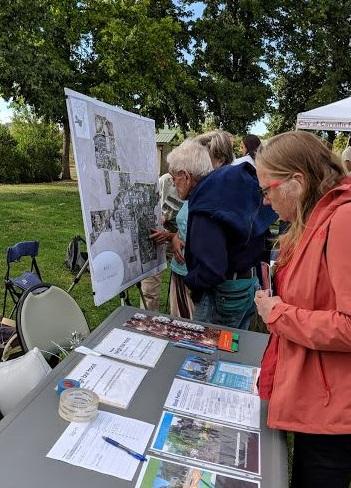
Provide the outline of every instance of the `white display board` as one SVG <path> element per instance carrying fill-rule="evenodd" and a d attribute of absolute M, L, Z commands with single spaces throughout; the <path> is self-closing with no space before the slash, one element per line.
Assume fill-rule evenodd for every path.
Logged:
<path fill-rule="evenodd" d="M 160 226 L 161 211 L 159 201 L 158 178 L 154 121 L 123 110 L 65 88 L 70 128 L 76 165 L 93 292 L 95 305 L 100 305 L 142 279 L 165 269 L 166 259 L 163 246 L 155 246 L 149 238 L 150 229 Z"/>

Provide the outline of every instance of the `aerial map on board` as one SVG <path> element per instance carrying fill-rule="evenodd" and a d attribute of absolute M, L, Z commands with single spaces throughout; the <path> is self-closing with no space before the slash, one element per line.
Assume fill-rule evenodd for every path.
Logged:
<path fill-rule="evenodd" d="M 76 164 L 93 291 L 95 304 L 100 305 L 140 280 L 165 268 L 165 254 L 161 246 L 156 247 L 149 237 L 151 228 L 160 227 L 160 210 L 154 121 L 106 104 L 65 88 L 70 126 Z"/>

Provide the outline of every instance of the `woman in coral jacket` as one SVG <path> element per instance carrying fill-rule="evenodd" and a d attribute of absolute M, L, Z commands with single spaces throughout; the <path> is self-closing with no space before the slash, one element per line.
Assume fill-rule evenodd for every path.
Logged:
<path fill-rule="evenodd" d="M 351 477 L 351 178 L 337 157 L 316 137 L 309 133 L 296 131 L 276 136 L 258 150 L 256 160 L 257 172 L 265 204 L 270 204 L 283 221 L 291 222 L 287 233 L 281 237 L 278 265 L 275 277 L 275 296 L 270 297 L 266 291 L 258 291 L 255 299 L 258 311 L 270 330 L 271 336 L 263 358 L 259 389 L 261 398 L 268 400 L 268 427 L 294 431 L 294 454 L 292 480 L 292 488 L 348 488 Z"/>

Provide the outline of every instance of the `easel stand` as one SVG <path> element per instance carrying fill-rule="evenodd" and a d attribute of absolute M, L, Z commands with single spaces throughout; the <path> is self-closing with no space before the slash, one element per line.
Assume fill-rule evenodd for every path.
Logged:
<path fill-rule="evenodd" d="M 68 287 L 67 293 L 70 293 L 74 287 L 80 280 L 81 277 L 89 265 L 89 261 L 87 260 L 82 267 L 74 279 L 72 283 L 69 288 Z"/>
<path fill-rule="evenodd" d="M 139 291 L 140 297 L 142 301 L 144 308 L 145 309 L 147 310 L 148 308 L 146 302 L 145 297 L 142 290 L 141 283 L 142 282 L 138 282 L 136 285 Z"/>
<path fill-rule="evenodd" d="M 119 295 L 121 301 L 121 305 L 123 306 L 125 305 L 132 306 L 132 304 L 131 304 L 128 292 L 129 289 L 127 289 L 122 292 Z M 139 282 L 134 285 L 138 288 L 140 296 L 144 307 L 147 311 L 147 306 L 146 302 L 141 286 L 141 282 Z"/>

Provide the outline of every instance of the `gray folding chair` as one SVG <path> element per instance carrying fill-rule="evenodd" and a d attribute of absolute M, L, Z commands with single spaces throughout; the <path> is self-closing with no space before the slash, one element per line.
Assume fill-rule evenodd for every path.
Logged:
<path fill-rule="evenodd" d="M 0 363 L 0 410 L 2 415 L 6 415 L 12 411 L 20 402 L 51 370 L 51 369 L 38 348 L 34 348 L 21 357 Z"/>
<path fill-rule="evenodd" d="M 42 351 L 46 359 L 49 360 L 50 356 L 56 356 L 62 351 L 70 351 L 74 345 L 89 335 L 90 331 L 85 318 L 80 308 L 73 298 L 64 290 L 56 286 L 48 284 L 38 284 L 26 291 L 20 298 L 17 309 L 16 321 L 16 325 L 20 343 L 25 352 L 35 347 Z"/>

